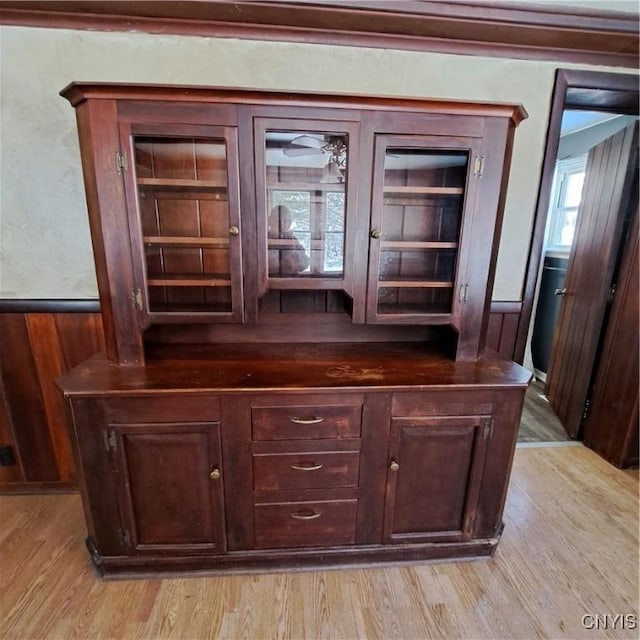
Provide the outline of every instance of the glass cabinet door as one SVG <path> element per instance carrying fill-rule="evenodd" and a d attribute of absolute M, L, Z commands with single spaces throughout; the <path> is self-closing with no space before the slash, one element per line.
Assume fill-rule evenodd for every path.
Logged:
<path fill-rule="evenodd" d="M 354 135 L 351 123 L 291 120 L 257 119 L 256 130 L 256 180 L 259 228 L 261 235 L 259 245 L 261 268 L 261 294 L 270 289 L 348 289 L 349 267 L 351 258 L 346 251 L 346 238 L 352 234 L 348 212 L 353 208 L 352 195 L 349 190 L 349 175 L 352 171 L 351 148 Z"/>
<path fill-rule="evenodd" d="M 454 311 L 456 283 L 469 155 L 469 149 L 429 147 L 427 141 L 421 142 L 379 135 L 376 140 L 370 247 L 370 266 L 367 314 L 369 321 L 398 323 L 428 320 L 432 323 L 447 323 Z"/>
<path fill-rule="evenodd" d="M 160 131 L 153 127 L 136 128 L 131 131 L 130 140 L 133 171 L 128 191 L 135 198 L 130 209 L 138 212 L 132 221 L 132 233 L 139 235 L 134 245 L 141 248 L 137 279 L 144 284 L 139 295 L 150 320 L 199 315 L 230 321 L 241 321 L 241 279 L 236 135 L 233 128 L 213 127 L 166 126 Z"/>

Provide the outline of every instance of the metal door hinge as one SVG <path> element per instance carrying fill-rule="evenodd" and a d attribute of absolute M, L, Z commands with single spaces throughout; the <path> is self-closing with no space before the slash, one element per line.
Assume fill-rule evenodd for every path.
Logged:
<path fill-rule="evenodd" d="M 116 435 L 114 431 L 109 432 L 106 430 L 103 431 L 103 436 L 105 448 L 107 452 L 113 451 L 117 451 L 117 442 Z"/>
<path fill-rule="evenodd" d="M 614 283 L 615 284 L 612 284 L 609 290 L 608 302 L 612 304 L 616 291 L 616 287 L 618 286 Z"/>
<path fill-rule="evenodd" d="M 485 158 L 485 154 L 476 154 L 474 161 L 473 176 L 479 178 L 483 176 Z"/>
<path fill-rule="evenodd" d="M 459 295 L 459 301 L 462 303 L 466 303 L 468 299 L 468 292 L 469 286 L 468 284 L 464 284 L 460 286 Z"/>
<path fill-rule="evenodd" d="M 115 158 L 116 170 L 118 174 L 122 174 L 123 172 L 127 172 L 128 168 L 128 162 L 126 152 L 120 150 L 116 151 Z"/>
<path fill-rule="evenodd" d="M 131 301 L 133 305 L 138 311 L 142 311 L 143 307 L 142 294 L 140 287 L 136 289 L 131 291 L 130 294 Z"/>
<path fill-rule="evenodd" d="M 492 419 L 489 423 L 484 426 L 483 433 L 483 437 L 485 441 L 489 439 L 491 437 L 493 430 L 493 421 Z"/>
<path fill-rule="evenodd" d="M 582 420 L 586 420 L 589 414 L 591 405 L 591 400 L 590 398 L 586 400 L 584 407 L 582 418 Z"/>
<path fill-rule="evenodd" d="M 120 542 L 123 546 L 130 546 L 131 542 L 130 541 L 130 537 L 128 531 L 125 529 L 118 529 L 117 528 L 116 533 Z"/>

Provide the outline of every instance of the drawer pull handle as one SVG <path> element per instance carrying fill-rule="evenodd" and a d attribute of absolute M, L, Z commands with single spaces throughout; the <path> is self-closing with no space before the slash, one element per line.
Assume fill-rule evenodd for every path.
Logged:
<path fill-rule="evenodd" d="M 291 470 L 304 471 L 313 471 L 321 469 L 324 466 L 321 464 L 317 464 L 312 463 L 308 464 L 304 464 L 300 465 L 294 464 L 290 465 Z"/>
<path fill-rule="evenodd" d="M 325 418 L 313 416 L 308 418 L 304 418 L 294 417 L 290 418 L 290 422 L 295 423 L 293 424 L 308 425 L 317 424 L 323 422 Z"/>
<path fill-rule="evenodd" d="M 320 517 L 321 513 L 310 510 L 302 510 L 300 511 L 294 512 L 290 514 L 291 518 L 299 520 L 312 520 Z"/>

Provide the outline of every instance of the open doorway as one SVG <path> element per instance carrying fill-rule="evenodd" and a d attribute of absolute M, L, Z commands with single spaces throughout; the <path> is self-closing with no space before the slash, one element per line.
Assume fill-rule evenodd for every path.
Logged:
<path fill-rule="evenodd" d="M 559 441 L 568 438 L 566 430 L 572 438 L 581 438 L 576 415 L 570 421 L 558 408 L 558 397 L 555 404 L 556 412 L 563 419 L 561 423 L 545 401 L 544 383 L 554 347 L 553 335 L 559 309 L 566 307 L 564 279 L 571 252 L 575 223 L 587 169 L 586 162 L 587 152 L 638 118 L 638 81 L 632 76 L 583 72 L 559 71 L 556 80 L 534 231 L 531 248 L 515 358 L 535 370 L 537 380 L 529 392 L 521 436 L 524 441 Z M 555 362 L 556 380 L 559 375 L 557 357 Z M 591 375 L 589 371 L 583 384 L 587 385 Z M 530 432 L 534 424 L 540 433 Z M 582 418 L 582 405 L 579 409 Z"/>

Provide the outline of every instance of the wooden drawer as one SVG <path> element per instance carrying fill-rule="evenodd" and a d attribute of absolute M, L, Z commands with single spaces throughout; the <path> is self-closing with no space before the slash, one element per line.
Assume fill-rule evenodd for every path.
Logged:
<path fill-rule="evenodd" d="M 319 438 L 360 438 L 361 426 L 362 405 L 350 406 L 333 406 L 297 406 L 275 407 L 252 407 L 252 435 L 254 440 L 289 440 Z"/>
<path fill-rule="evenodd" d="M 255 548 L 270 548 L 316 546 L 324 546 L 354 543 L 355 539 L 357 504 L 357 499 L 342 500 L 256 504 L 254 508 Z"/>
<path fill-rule="evenodd" d="M 254 487 L 255 491 L 263 491 L 344 487 L 354 487 L 358 485 L 359 467 L 359 451 L 311 451 L 305 452 L 253 454 L 253 465 Z"/>

